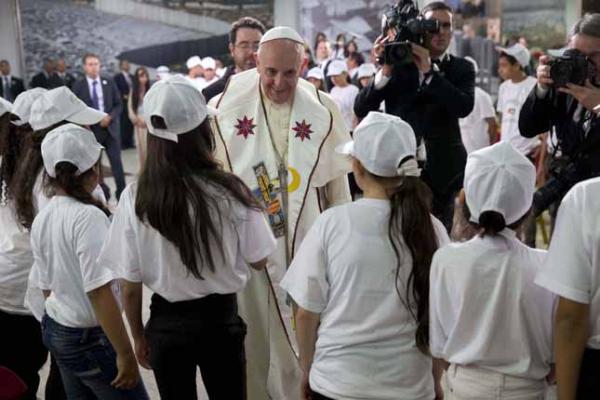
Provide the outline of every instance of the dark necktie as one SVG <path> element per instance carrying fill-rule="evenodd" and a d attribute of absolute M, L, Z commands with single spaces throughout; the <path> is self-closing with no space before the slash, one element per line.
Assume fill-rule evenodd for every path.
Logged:
<path fill-rule="evenodd" d="M 94 80 L 92 83 L 92 105 L 96 110 L 103 111 L 101 110 L 100 110 L 99 99 L 97 91 L 98 80 Z"/>
<path fill-rule="evenodd" d="M 11 90 L 9 77 L 8 76 L 4 76 L 4 80 L 3 78 L 4 84 L 3 97 L 8 101 L 12 101 L 12 95 Z"/>

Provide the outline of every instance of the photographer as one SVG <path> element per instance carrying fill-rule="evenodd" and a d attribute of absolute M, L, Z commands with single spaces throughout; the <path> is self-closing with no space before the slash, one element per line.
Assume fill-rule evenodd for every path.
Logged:
<path fill-rule="evenodd" d="M 469 61 L 449 55 L 448 49 L 452 35 L 452 24 L 453 16 L 451 8 L 442 1 L 426 4 L 420 14 L 427 21 L 438 21 L 439 29 L 436 33 L 427 31 L 424 35 L 423 46 L 410 42 L 413 62 L 401 65 L 385 62 L 373 81 L 360 92 L 355 102 L 355 114 L 361 119 L 370 111 L 378 109 L 382 101 L 385 101 L 387 113 L 399 116 L 410 124 L 415 132 L 418 144 L 424 142 L 427 154 L 423 178 L 433 191 L 433 214 L 441 220 L 449 231 L 451 227 L 455 195 L 462 185 L 462 180 L 466 159 L 466 152 L 462 143 L 458 119 L 470 114 L 474 105 L 474 67 Z M 396 40 L 397 27 L 390 27 L 385 37 L 381 36 L 375 41 L 373 51 L 380 61 L 384 55 L 386 45 Z M 401 1 L 399 5 L 406 5 L 407 1 Z"/>
<path fill-rule="evenodd" d="M 561 151 L 562 156 L 552 161 L 550 168 L 551 177 L 545 185 L 535 194 L 533 208 L 534 214 L 539 215 L 552 204 L 560 200 L 573 185 L 580 181 L 600 175 L 600 90 L 598 77 L 595 70 L 600 70 L 600 14 L 587 14 L 574 25 L 568 48 L 563 56 L 555 58 L 545 56 L 541 57 L 537 73 L 538 84 L 530 93 L 520 113 L 519 124 L 521 135 L 530 138 L 555 128 L 557 139 L 556 149 Z"/>

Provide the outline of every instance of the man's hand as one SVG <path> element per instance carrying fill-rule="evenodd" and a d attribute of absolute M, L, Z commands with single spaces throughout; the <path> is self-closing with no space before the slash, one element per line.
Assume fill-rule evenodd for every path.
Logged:
<path fill-rule="evenodd" d="M 581 86 L 570 83 L 568 83 L 566 87 L 560 88 L 558 90 L 563 93 L 570 95 L 573 97 L 589 111 L 593 111 L 594 108 L 600 104 L 600 88 L 593 86 L 589 80 L 586 79 L 585 86 Z"/>
<path fill-rule="evenodd" d="M 110 124 L 112 120 L 111 116 L 110 115 L 106 115 L 100 122 L 100 126 L 103 128 L 107 128 Z"/>
<path fill-rule="evenodd" d="M 137 385 L 140 379 L 139 369 L 138 368 L 135 357 L 132 352 L 127 354 L 117 354 L 117 358 L 116 362 L 118 371 L 116 378 L 111 383 L 112 386 L 120 390 L 133 389 Z"/>
<path fill-rule="evenodd" d="M 389 36 L 380 35 L 376 39 L 373 46 L 372 50 L 372 54 L 376 60 L 382 59 L 384 54 L 384 48 L 386 43 L 390 40 Z M 390 77 L 392 74 L 392 65 L 387 64 L 383 64 L 381 69 L 383 76 Z"/>
<path fill-rule="evenodd" d="M 548 65 L 552 58 L 548 56 L 542 56 L 539 60 L 539 64 L 537 68 L 537 78 L 538 84 L 542 89 L 546 90 L 555 83 L 553 81 L 550 77 L 550 66 Z"/>
<path fill-rule="evenodd" d="M 425 74 L 431 71 L 432 65 L 429 50 L 423 47 L 413 43 L 411 43 L 412 49 L 412 53 L 414 58 L 414 62 L 417 67 L 419 71 Z"/>

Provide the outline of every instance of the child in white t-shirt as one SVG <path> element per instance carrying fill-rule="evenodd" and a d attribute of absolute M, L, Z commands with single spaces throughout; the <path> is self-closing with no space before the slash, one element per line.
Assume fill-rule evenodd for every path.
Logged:
<path fill-rule="evenodd" d="M 276 247 L 276 241 L 261 209 L 251 192 L 237 176 L 223 171 L 214 157 L 214 137 L 207 117 L 208 112 L 204 97 L 182 78 L 176 76 L 158 82 L 151 87 L 144 100 L 144 112 L 149 131 L 146 163 L 138 181 L 128 186 L 123 193 L 99 259 L 99 264 L 110 266 L 125 280 L 123 291 L 124 305 L 131 328 L 139 361 L 143 366 L 152 367 L 162 399 L 196 399 L 196 369 L 200 368 L 209 399 L 245 400 L 246 396 L 245 323 L 238 315 L 236 294 L 245 288 L 251 274 L 250 268 L 263 269 L 266 265 L 266 258 Z M 142 283 L 153 291 L 150 319 L 145 329 L 142 322 Z"/>
<path fill-rule="evenodd" d="M 475 89 L 475 97 L 473 110 L 467 117 L 459 119 L 459 122 L 463 144 L 468 154 L 474 151 L 488 146 L 496 142 L 497 131 L 497 126 L 494 106 L 490 95 L 482 89 L 476 86 Z M 476 75 L 478 70 L 478 66 L 475 60 L 470 57 L 465 57 L 465 59 L 471 62 L 474 66 Z"/>
<path fill-rule="evenodd" d="M 420 173 L 416 159 L 416 143 L 413 129 L 398 117 L 372 111 L 356 128 L 353 141 L 341 146 L 338 151 L 353 157 L 353 169 L 358 185 L 364 190 L 364 198 L 326 211 L 319 216 L 307 234 L 281 284 L 298 306 L 296 317 L 300 362 L 305 374 L 301 390 L 303 399 L 399 399 L 432 400 L 436 393 L 431 358 L 428 351 L 427 311 L 429 268 L 432 255 L 439 245 L 449 241 L 443 225 L 430 214 L 426 198 L 428 191 L 419 177 Z"/>
<path fill-rule="evenodd" d="M 543 399 L 552 359 L 552 319 L 554 300 L 552 293 L 535 285 L 534 280 L 546 257 L 546 252 L 529 248 L 517 240 L 515 230 L 527 218 L 535 190 L 535 169 L 531 162 L 505 141 L 471 153 L 467 159 L 464 187 L 466 201 L 467 219 L 479 229 L 479 235 L 467 242 L 451 244 L 437 251 L 432 261 L 430 281 L 430 347 L 432 355 L 451 364 L 446 372 L 450 399 L 471 399 L 490 400 L 500 398 L 527 400 Z"/>
<path fill-rule="evenodd" d="M 334 86 L 330 89 L 330 94 L 334 101 L 335 101 L 339 108 L 348 130 L 351 132 L 356 124 L 356 117 L 354 113 L 354 105 L 355 99 L 359 92 L 359 89 L 355 86 L 348 82 L 348 72 L 346 63 L 342 60 L 333 60 L 329 65 L 327 72 L 327 76 L 331 78 Z"/>
<path fill-rule="evenodd" d="M 47 183 L 54 194 L 49 203 L 36 216 L 31 229 L 31 242 L 34 259 L 30 281 L 45 292 L 45 314 L 42 320 L 43 341 L 57 361 L 68 398 L 84 398 L 91 394 L 100 399 L 149 399 L 140 378 L 137 363 L 112 288 L 116 275 L 105 265 L 95 262 L 109 225 L 109 210 L 92 196 L 92 191 L 97 187 L 102 149 L 91 131 L 73 124 L 66 124 L 55 129 L 46 135 L 41 147 Z"/>
<path fill-rule="evenodd" d="M 536 85 L 538 81 L 533 77 L 529 76 L 525 73 L 525 69 L 528 65 L 531 57 L 529 51 L 519 43 L 507 48 L 499 48 L 500 54 L 498 64 L 498 72 L 500 76 L 504 81 L 500 86 L 498 95 L 497 110 L 501 119 L 501 133 L 500 140 L 508 142 L 523 155 L 531 157 L 543 142 L 538 138 L 526 138 L 521 136 L 519 128 L 519 119 L 520 111 L 529 94 Z"/>
<path fill-rule="evenodd" d="M 598 251 L 600 240 L 600 179 L 596 178 L 579 183 L 571 189 L 561 202 L 545 268 L 537 274 L 536 283 L 559 296 L 554 326 L 556 373 L 559 399 L 593 400 L 598 398 L 600 391 L 600 382 L 597 375 L 600 370 L 600 255 Z"/>

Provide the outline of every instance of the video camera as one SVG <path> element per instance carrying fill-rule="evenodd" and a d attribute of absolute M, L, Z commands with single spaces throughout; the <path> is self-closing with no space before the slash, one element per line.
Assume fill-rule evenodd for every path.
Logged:
<path fill-rule="evenodd" d="M 576 49 L 567 49 L 562 56 L 552 59 L 549 64 L 550 68 L 550 76 L 556 87 L 565 87 L 569 82 L 577 85 L 584 85 L 587 78 L 591 79 L 595 72 L 593 65 L 586 56 Z"/>
<path fill-rule="evenodd" d="M 413 58 L 411 42 L 422 46 L 425 45 L 425 38 L 427 33 L 438 33 L 440 29 L 439 21 L 435 20 L 426 20 L 420 13 L 414 0 L 400 0 L 397 5 L 389 7 L 383 14 L 381 23 L 383 36 L 386 36 L 389 30 L 394 28 L 397 32 L 393 41 L 386 44 L 384 48 L 383 63 L 393 65 L 404 65 L 413 62 Z"/>

